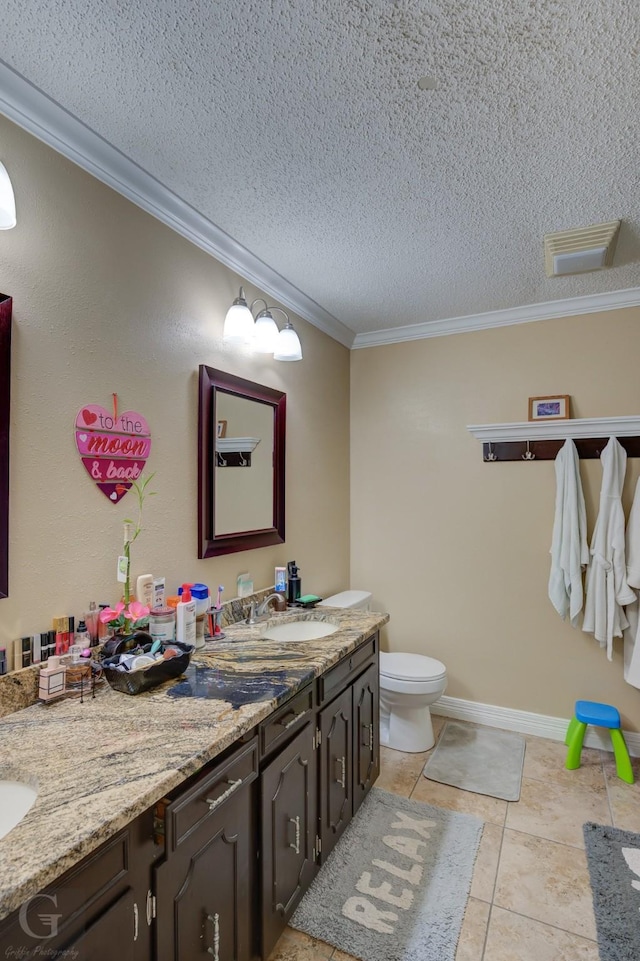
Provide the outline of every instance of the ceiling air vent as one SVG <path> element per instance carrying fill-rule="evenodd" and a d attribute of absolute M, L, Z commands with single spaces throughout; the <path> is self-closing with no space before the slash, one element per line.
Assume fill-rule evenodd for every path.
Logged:
<path fill-rule="evenodd" d="M 552 277 L 593 271 L 612 266 L 621 220 L 570 230 L 546 234 L 544 238 L 545 268 L 547 276 Z"/>

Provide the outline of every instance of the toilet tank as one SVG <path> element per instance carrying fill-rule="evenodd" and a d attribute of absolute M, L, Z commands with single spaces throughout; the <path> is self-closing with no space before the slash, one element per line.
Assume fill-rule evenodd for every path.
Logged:
<path fill-rule="evenodd" d="M 348 590 L 336 594 L 329 597 L 320 602 L 317 606 L 328 606 L 342 608 L 360 609 L 368 611 L 371 610 L 371 600 L 372 596 L 371 592 L 356 590 Z"/>

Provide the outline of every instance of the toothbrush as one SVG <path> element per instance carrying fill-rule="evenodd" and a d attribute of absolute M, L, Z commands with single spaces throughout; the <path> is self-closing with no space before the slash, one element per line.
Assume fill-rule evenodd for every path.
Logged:
<path fill-rule="evenodd" d="M 221 594 L 224 589 L 223 585 L 219 585 L 217 592 L 217 598 L 215 610 L 217 612 L 221 611 Z M 221 630 L 218 617 L 214 618 L 214 636 L 222 634 Z"/>

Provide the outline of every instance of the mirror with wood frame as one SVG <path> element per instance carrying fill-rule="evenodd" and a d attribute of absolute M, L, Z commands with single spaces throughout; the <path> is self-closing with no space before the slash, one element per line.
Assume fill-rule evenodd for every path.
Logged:
<path fill-rule="evenodd" d="M 9 503 L 9 432 L 10 418 L 11 330 L 12 298 L 0 293 L 0 599 L 8 597 L 8 583 Z"/>
<path fill-rule="evenodd" d="M 286 394 L 202 364 L 199 369 L 198 470 L 198 557 L 203 558 L 252 549 L 285 542 L 285 470 Z"/>

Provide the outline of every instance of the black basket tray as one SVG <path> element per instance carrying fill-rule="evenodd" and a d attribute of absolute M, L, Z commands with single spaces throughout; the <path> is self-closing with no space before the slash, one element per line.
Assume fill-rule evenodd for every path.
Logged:
<path fill-rule="evenodd" d="M 176 642 L 163 644 L 162 650 L 170 647 L 182 651 L 178 656 L 166 660 L 158 661 L 146 668 L 132 672 L 118 671 L 108 664 L 113 658 L 107 658 L 103 663 L 104 675 L 114 690 L 131 695 L 135 695 L 149 690 L 171 679 L 179 677 L 186 670 L 195 647 Z M 146 654 L 150 649 L 150 645 L 144 645 L 143 649 Z"/>

